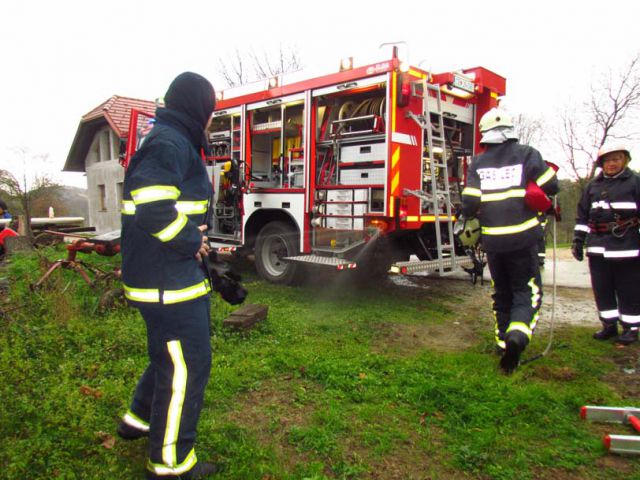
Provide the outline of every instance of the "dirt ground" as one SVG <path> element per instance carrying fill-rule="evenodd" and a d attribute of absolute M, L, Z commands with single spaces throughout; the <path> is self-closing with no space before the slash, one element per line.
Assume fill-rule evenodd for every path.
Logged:
<path fill-rule="evenodd" d="M 548 249 L 546 265 L 541 269 L 543 281 L 543 303 L 537 329 L 542 332 L 551 325 L 552 319 L 557 326 L 568 325 L 593 326 L 597 328 L 600 324 L 588 275 L 588 267 L 586 262 L 578 262 L 573 259 L 570 250 L 565 248 L 556 250 L 555 281 L 556 281 L 555 296 L 553 283 L 554 253 L 552 249 Z M 449 302 L 447 306 L 459 315 L 461 319 L 470 320 L 475 316 L 480 322 L 484 317 L 492 325 L 490 274 L 485 267 L 484 284 L 479 281 L 473 286 L 468 275 L 462 271 L 452 276 L 440 277 L 419 274 L 401 277 L 391 277 L 391 281 L 396 285 L 424 289 L 431 294 L 443 294 L 449 297 L 455 297 L 455 301 Z"/>
<path fill-rule="evenodd" d="M 474 286 L 470 280 L 417 276 L 392 277 L 391 282 L 402 288 L 416 288 L 425 290 L 425 298 L 433 297 L 445 298 L 445 306 L 454 313 L 451 321 L 438 325 L 429 324 L 419 325 L 389 325 L 391 344 L 385 345 L 385 350 L 418 350 L 427 347 L 437 350 L 446 351 L 465 345 L 470 346 L 477 342 L 479 334 L 490 332 L 493 327 L 493 316 L 491 308 L 492 287 L 487 280 L 482 285 L 479 280 Z M 536 337 L 546 339 L 553 320 L 556 328 L 565 325 L 574 325 L 589 326 L 596 329 L 600 326 L 591 289 L 558 287 L 554 299 L 553 286 L 543 286 L 543 303 L 536 331 Z"/>

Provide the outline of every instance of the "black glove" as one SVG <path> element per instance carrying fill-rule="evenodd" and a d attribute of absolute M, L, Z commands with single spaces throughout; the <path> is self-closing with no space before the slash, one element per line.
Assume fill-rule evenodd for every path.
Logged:
<path fill-rule="evenodd" d="M 223 300 L 232 305 L 237 305 L 243 303 L 248 293 L 240 282 L 241 278 L 236 272 L 235 273 L 227 263 L 219 260 L 215 252 L 211 252 L 206 259 L 206 266 L 208 270 L 213 290 L 219 293 Z"/>
<path fill-rule="evenodd" d="M 583 261 L 584 256 L 583 249 L 584 241 L 579 239 L 574 239 L 571 250 L 573 257 L 578 261 Z"/>

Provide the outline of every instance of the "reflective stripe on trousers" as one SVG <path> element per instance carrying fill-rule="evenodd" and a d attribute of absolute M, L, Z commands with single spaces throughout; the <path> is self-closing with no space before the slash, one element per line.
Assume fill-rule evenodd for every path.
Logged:
<path fill-rule="evenodd" d="M 537 255 L 537 246 L 535 244 L 525 249 L 508 252 L 487 252 L 488 263 L 491 274 L 494 289 L 493 300 L 493 309 L 497 328 L 502 334 L 514 330 L 518 330 L 524 333 L 530 339 L 538 320 L 538 313 L 542 300 L 542 292 L 540 274 Z M 501 346 L 499 335 L 496 335 L 496 343 Z"/>
<path fill-rule="evenodd" d="M 211 365 L 209 298 L 205 297 L 191 302 L 168 305 L 146 305 L 139 308 L 147 327 L 147 339 L 150 362 L 137 385 L 130 409 L 138 418 L 150 418 L 149 431 L 149 460 L 146 468 L 159 476 L 176 476 L 191 470 L 197 462 L 194 446 L 197 425 L 203 403 L 204 393 L 209 377 Z"/>

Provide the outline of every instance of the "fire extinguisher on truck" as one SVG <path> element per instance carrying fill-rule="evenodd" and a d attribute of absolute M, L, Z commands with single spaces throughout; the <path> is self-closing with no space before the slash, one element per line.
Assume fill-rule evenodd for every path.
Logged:
<path fill-rule="evenodd" d="M 208 132 L 212 155 L 203 157 L 214 187 L 212 228 L 208 233 L 212 247 L 221 252 L 254 253 L 257 272 L 270 283 L 293 284 L 307 268 L 332 268 L 339 271 L 357 268 L 366 274 L 432 272 L 443 275 L 460 267 L 473 267 L 473 258 L 452 232 L 470 157 L 480 152 L 478 121 L 505 93 L 506 79 L 482 67 L 435 74 L 401 62 L 394 47 L 392 58 L 381 62 L 358 67 L 341 63 L 340 71 L 300 81 L 285 73 L 265 80 L 217 92 L 217 103 Z M 139 141 L 141 119 L 133 110 L 125 166 Z"/>

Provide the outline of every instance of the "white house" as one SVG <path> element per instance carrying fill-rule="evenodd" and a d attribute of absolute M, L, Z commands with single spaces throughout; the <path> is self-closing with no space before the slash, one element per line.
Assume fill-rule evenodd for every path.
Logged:
<path fill-rule="evenodd" d="M 83 116 L 81 120 L 64 166 L 63 171 L 86 172 L 89 206 L 89 225 L 94 226 L 99 234 L 120 228 L 120 214 L 122 201 L 124 170 L 120 163 L 120 154 L 125 151 L 129 127 L 130 113 L 133 108 L 152 116 L 155 111 L 155 102 L 130 98 L 115 95 Z"/>

